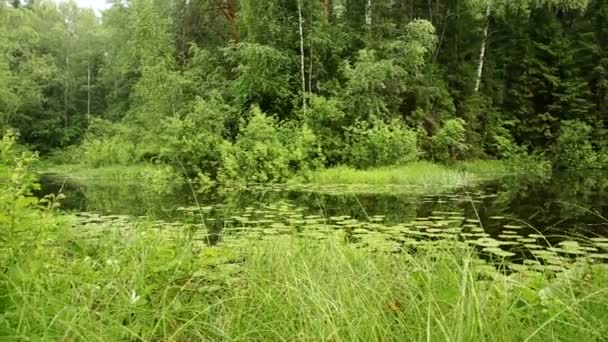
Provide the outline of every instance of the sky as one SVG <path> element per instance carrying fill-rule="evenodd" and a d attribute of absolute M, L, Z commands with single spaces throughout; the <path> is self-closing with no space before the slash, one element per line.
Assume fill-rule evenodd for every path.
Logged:
<path fill-rule="evenodd" d="M 75 0 L 76 3 L 81 7 L 87 7 L 92 8 L 97 10 L 101 10 L 105 9 L 109 7 L 106 3 L 106 0 Z M 60 2 L 65 0 L 55 0 L 56 2 Z"/>

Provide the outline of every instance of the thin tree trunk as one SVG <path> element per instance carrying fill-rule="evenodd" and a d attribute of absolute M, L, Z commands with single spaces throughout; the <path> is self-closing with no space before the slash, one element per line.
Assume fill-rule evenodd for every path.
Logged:
<path fill-rule="evenodd" d="M 304 42 L 303 22 L 302 9 L 301 0 L 297 0 L 299 23 L 300 47 L 301 61 L 301 80 L 302 86 L 303 108 L 305 112 L 307 108 L 306 97 L 306 88 L 305 65 Z"/>
<path fill-rule="evenodd" d="M 90 122 L 91 110 L 91 63 L 90 58 L 91 60 L 90 41 L 90 36 L 88 40 L 87 38 L 87 124 L 91 123 Z"/>
<path fill-rule="evenodd" d="M 438 57 L 438 55 L 441 49 L 445 37 L 446 29 L 448 25 L 450 14 L 450 10 L 448 9 L 447 8 L 446 13 L 443 22 L 441 36 L 440 34 L 439 39 L 433 55 L 432 62 L 435 63 Z"/>
<path fill-rule="evenodd" d="M 329 23 L 330 19 L 330 6 L 331 8 L 330 0 L 323 0 L 323 6 L 325 18 L 326 23 Z"/>
<path fill-rule="evenodd" d="M 366 4 L 365 13 L 365 22 L 368 29 L 371 29 L 372 21 L 373 23 L 372 12 L 372 0 L 368 0 Z"/>
<path fill-rule="evenodd" d="M 90 61 L 88 61 L 87 66 L 87 123 L 90 123 L 91 109 L 91 70 Z"/>
<path fill-rule="evenodd" d="M 313 55 L 314 57 L 313 45 L 311 41 L 310 43 L 309 64 L 308 85 L 308 89 L 309 93 L 313 94 L 313 88 L 312 84 L 313 80 L 312 81 L 313 75 Z M 309 11 L 310 17 L 309 15 L 310 28 L 310 32 L 314 32 L 315 28 L 314 23 L 313 12 Z M 324 0 L 327 1 L 329 0 Z"/>
<path fill-rule="evenodd" d="M 491 9 L 489 4 L 486 9 L 485 18 L 485 24 L 480 52 L 479 62 L 478 64 L 476 82 L 474 90 L 476 94 L 480 87 L 483 70 L 485 59 L 486 48 L 488 35 L 489 25 L 489 20 L 491 13 Z"/>
<path fill-rule="evenodd" d="M 239 32 L 238 27 L 236 22 L 237 16 L 237 7 L 236 0 L 224 0 L 225 5 L 224 10 L 224 14 L 229 22 L 232 38 L 236 45 L 239 41 Z"/>
<path fill-rule="evenodd" d="M 64 125 L 66 129 L 68 126 L 68 102 L 69 80 L 69 55 L 66 49 L 66 56 L 65 60 L 66 64 L 66 69 L 64 77 Z"/>

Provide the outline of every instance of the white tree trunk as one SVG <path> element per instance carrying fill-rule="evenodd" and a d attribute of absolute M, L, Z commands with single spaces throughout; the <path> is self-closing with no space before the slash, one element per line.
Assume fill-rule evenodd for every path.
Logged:
<path fill-rule="evenodd" d="M 68 125 L 68 106 L 69 78 L 69 64 L 70 66 L 69 57 L 69 51 L 70 50 L 66 49 L 66 55 L 65 60 L 66 68 L 64 76 L 64 125 L 67 129 Z"/>
<path fill-rule="evenodd" d="M 91 105 L 91 70 L 90 61 L 88 61 L 87 66 L 87 122 L 90 123 Z"/>
<path fill-rule="evenodd" d="M 485 59 L 486 48 L 488 35 L 489 25 L 489 20 L 491 13 L 491 8 L 489 4 L 487 5 L 485 16 L 485 25 L 483 33 L 482 43 L 480 51 L 479 61 L 477 71 L 476 82 L 474 90 L 476 94 L 480 87 L 483 70 L 484 63 Z"/>
<path fill-rule="evenodd" d="M 303 98 L 303 109 L 305 110 L 307 109 L 306 96 L 306 86 L 305 65 L 304 42 L 303 22 L 302 9 L 301 0 L 297 1 L 299 20 L 299 33 L 300 37 L 301 71 L 302 94 Z"/>
<path fill-rule="evenodd" d="M 366 4 L 365 13 L 365 22 L 369 30 L 371 27 L 373 21 L 372 16 L 372 0 L 368 0 Z"/>

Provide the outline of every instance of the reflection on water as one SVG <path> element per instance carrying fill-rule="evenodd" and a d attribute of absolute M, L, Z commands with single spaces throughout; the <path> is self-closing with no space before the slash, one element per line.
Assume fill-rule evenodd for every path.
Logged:
<path fill-rule="evenodd" d="M 608 180 L 599 173 L 574 175 L 556 175 L 550 180 L 544 182 L 510 179 L 484 184 L 476 188 L 462 189 L 440 194 L 422 195 L 418 192 L 384 194 L 358 193 L 347 189 L 307 190 L 276 186 L 252 187 L 245 190 L 198 194 L 195 202 L 191 188 L 184 188 L 160 194 L 145 188 L 145 184 L 116 184 L 99 180 L 82 184 L 53 175 L 46 175 L 41 178 L 42 188 L 40 195 L 62 192 L 67 196 L 61 206 L 67 211 L 97 213 L 101 215 L 128 215 L 132 217 L 144 216 L 166 222 L 179 221 L 205 227 L 206 234 L 213 243 L 223 235 L 244 231 L 248 234 L 279 234 L 284 231 L 301 230 L 306 226 L 306 233 L 318 237 L 334 229 L 344 229 L 349 240 L 355 242 L 372 238 L 384 241 L 383 246 L 393 248 L 395 244 L 414 244 L 421 239 L 431 240 L 456 237 L 496 255 L 510 257 L 516 254 L 535 258 L 562 255 L 576 255 L 585 252 L 593 252 L 605 258 L 604 250 L 608 228 Z M 572 240 L 582 236 L 596 238 L 598 246 L 580 246 Z M 201 207 L 193 207 L 197 200 Z"/>

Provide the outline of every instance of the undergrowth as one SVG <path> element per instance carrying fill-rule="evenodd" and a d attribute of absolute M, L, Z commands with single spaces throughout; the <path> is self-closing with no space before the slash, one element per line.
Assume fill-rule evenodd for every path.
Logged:
<path fill-rule="evenodd" d="M 428 189 L 437 189 L 449 187 L 459 187 L 473 184 L 477 180 L 474 174 L 466 171 L 456 170 L 442 165 L 429 162 L 414 162 L 402 166 L 384 167 L 360 170 L 345 166 L 322 170 L 315 172 L 311 178 L 311 183 L 318 184 L 359 184 L 382 185 L 388 184 L 417 186 Z"/>
<path fill-rule="evenodd" d="M 301 340 L 357 341 L 362 340 L 445 340 L 456 341 L 601 340 L 608 335 L 608 272 L 606 265 L 582 263 L 558 273 L 522 272 L 505 275 L 479 258 L 471 248 L 456 241 L 444 241 L 395 254 L 346 243 L 340 233 L 321 241 L 289 235 L 259 240 L 245 240 L 228 236 L 217 246 L 209 246 L 199 232 L 178 227 L 156 230 L 149 221 L 120 224 L 116 222 L 90 222 L 85 226 L 74 225 L 72 218 L 55 212 L 53 197 L 41 202 L 30 196 L 36 185 L 28 167 L 36 156 L 12 153 L 13 138 L 5 137 L 2 142 L 3 165 L 10 173 L 10 182 L 1 183 L 0 229 L 0 336 L 5 340 L 153 341 L 222 340 L 248 341 Z"/>

